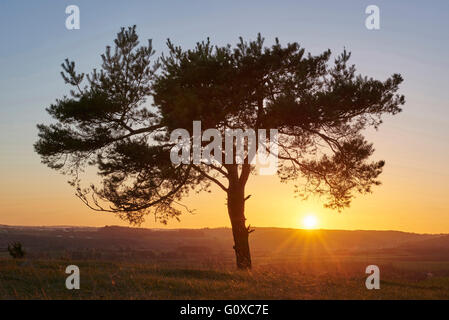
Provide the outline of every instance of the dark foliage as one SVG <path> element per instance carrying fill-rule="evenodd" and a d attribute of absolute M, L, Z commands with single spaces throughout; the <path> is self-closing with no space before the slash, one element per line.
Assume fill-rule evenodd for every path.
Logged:
<path fill-rule="evenodd" d="M 10 255 L 15 259 L 20 259 L 24 257 L 25 256 L 25 252 L 20 242 L 14 242 L 10 244 L 9 243 L 7 248 Z"/>

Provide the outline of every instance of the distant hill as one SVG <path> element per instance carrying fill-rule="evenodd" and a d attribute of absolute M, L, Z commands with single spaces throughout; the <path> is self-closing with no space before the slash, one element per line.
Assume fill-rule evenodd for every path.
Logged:
<path fill-rule="evenodd" d="M 177 258 L 183 259 L 199 255 L 210 257 L 233 257 L 231 230 L 227 228 L 185 229 L 166 230 L 158 229 L 149 229 L 109 226 L 98 228 L 74 227 L 26 227 L 0 226 L 0 247 L 4 253 L 8 243 L 14 241 L 20 241 L 31 255 L 41 256 L 45 255 L 52 256 L 64 254 L 78 255 L 82 257 L 95 257 L 99 255 L 103 257 L 164 257 L 168 259 Z M 256 232 L 252 233 L 250 239 L 253 255 L 258 256 L 317 254 L 337 253 L 342 254 L 370 252 L 389 253 L 409 253 L 422 254 L 431 252 L 449 257 L 449 235 L 438 235 L 420 234 L 392 231 L 301 230 L 297 229 L 275 228 L 256 228 Z"/>
<path fill-rule="evenodd" d="M 441 235 L 433 238 L 417 241 L 409 242 L 402 244 L 391 250 L 389 253 L 401 254 L 406 256 L 419 257 L 422 259 L 431 260 L 449 260 L 449 235 Z"/>

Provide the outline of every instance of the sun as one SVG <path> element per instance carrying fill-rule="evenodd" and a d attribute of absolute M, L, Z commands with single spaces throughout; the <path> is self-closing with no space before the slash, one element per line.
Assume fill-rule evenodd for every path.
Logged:
<path fill-rule="evenodd" d="M 305 229 L 315 229 L 318 223 L 318 220 L 316 216 L 312 215 L 307 215 L 303 220 L 303 225 Z"/>

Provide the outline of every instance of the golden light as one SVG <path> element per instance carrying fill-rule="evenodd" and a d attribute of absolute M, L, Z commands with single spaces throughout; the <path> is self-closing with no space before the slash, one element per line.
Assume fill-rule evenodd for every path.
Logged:
<path fill-rule="evenodd" d="M 313 215 L 309 215 L 305 217 L 304 217 L 303 221 L 303 225 L 305 229 L 315 229 L 318 223 L 317 217 Z"/>

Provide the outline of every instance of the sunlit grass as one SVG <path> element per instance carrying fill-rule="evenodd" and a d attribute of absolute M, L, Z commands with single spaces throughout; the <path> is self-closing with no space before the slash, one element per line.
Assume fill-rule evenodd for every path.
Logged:
<path fill-rule="evenodd" d="M 237 271 L 232 267 L 216 267 L 200 268 L 193 266 L 172 266 L 168 264 L 154 264 L 89 261 L 69 262 L 79 266 L 81 271 L 81 290 L 68 291 L 65 287 L 67 261 L 16 261 L 9 259 L 0 259 L 0 299 L 7 299 L 449 299 L 449 277 L 447 273 L 448 265 L 418 265 L 414 270 L 413 263 L 404 263 L 396 266 L 389 263 L 380 266 L 382 271 L 381 290 L 366 290 L 365 285 L 364 265 L 368 262 L 348 259 L 344 260 L 328 260 L 312 259 L 305 261 L 267 262 L 258 265 L 250 272 Z M 430 278 L 425 276 L 430 270 L 436 274 Z"/>

